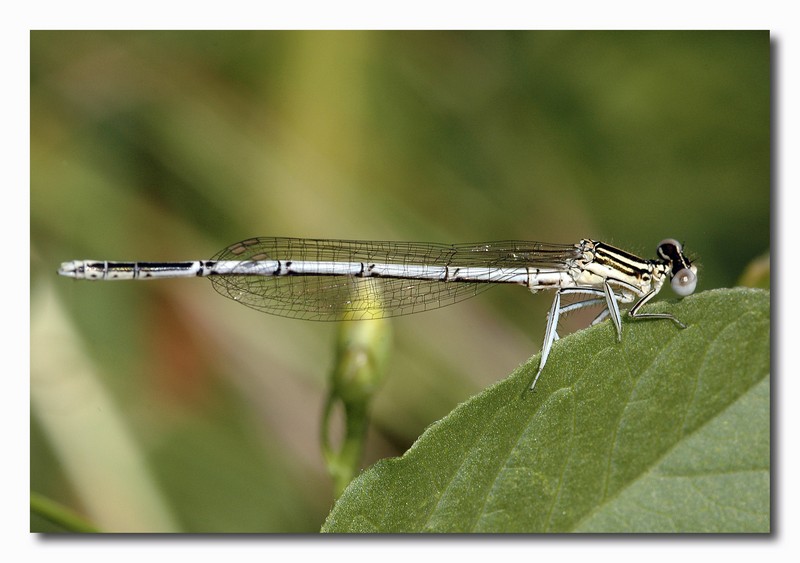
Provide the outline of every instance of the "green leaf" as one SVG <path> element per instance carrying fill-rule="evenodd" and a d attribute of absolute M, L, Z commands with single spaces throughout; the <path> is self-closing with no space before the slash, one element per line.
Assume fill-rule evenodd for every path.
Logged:
<path fill-rule="evenodd" d="M 381 461 L 354 480 L 336 504 L 323 527 L 324 532 L 766 532 L 770 531 L 770 441 L 769 426 L 770 314 L 769 291 L 734 289 L 704 292 L 675 303 L 659 303 L 648 307 L 648 311 L 669 311 L 689 326 L 685 330 L 665 321 L 625 321 L 622 343 L 618 343 L 608 321 L 557 341 L 535 392 L 526 392 L 536 370 L 538 354 L 505 380 L 474 397 L 428 429 L 403 457 Z"/>

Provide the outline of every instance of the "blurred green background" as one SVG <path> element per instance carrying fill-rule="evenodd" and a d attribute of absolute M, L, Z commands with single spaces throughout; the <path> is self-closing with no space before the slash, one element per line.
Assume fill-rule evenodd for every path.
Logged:
<path fill-rule="evenodd" d="M 298 321 L 260 314 L 217 295 L 205 280 L 116 283 L 75 282 L 55 276 L 59 262 L 72 259 L 165 260 L 207 259 L 231 243 L 256 235 L 451 242 L 518 239 L 573 243 L 584 237 L 598 238 L 649 258 L 662 238 L 677 237 L 700 265 L 699 291 L 734 285 L 748 262 L 770 249 L 770 45 L 768 32 L 32 32 L 31 45 L 31 488 L 109 531 L 316 532 L 334 501 L 319 446 L 320 414 L 334 351 L 336 324 Z M 364 465 L 404 452 L 425 427 L 538 352 L 551 295 L 531 297 L 521 288 L 503 287 L 453 307 L 397 319 L 387 382 L 377 397 Z M 52 530 L 49 524 L 33 516 L 31 530 Z"/>

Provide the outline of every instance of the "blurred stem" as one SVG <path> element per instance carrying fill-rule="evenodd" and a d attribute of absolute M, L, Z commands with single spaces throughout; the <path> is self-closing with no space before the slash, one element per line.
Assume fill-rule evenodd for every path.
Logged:
<path fill-rule="evenodd" d="M 372 399 L 383 380 L 391 339 L 391 330 L 387 319 L 354 323 L 342 323 L 338 336 L 335 364 L 330 375 L 330 389 L 323 412 L 321 437 L 322 449 L 328 470 L 334 481 L 334 496 L 338 498 L 358 471 L 364 448 Z M 331 434 L 334 405 L 342 404 L 343 426 L 344 431 L 338 448 L 332 445 Z"/>
<path fill-rule="evenodd" d="M 31 512 L 61 528 L 66 532 L 85 533 L 97 533 L 100 531 L 91 524 L 76 514 L 62 505 L 35 492 L 31 491 L 30 496 L 30 508 Z"/>
<path fill-rule="evenodd" d="M 332 408 L 337 398 L 330 394 L 326 406 L 323 421 L 323 451 L 329 473 L 333 479 L 334 495 L 337 499 L 353 478 L 358 470 L 364 447 L 364 443 L 368 426 L 368 415 L 366 406 L 344 404 L 345 435 L 337 451 L 331 447 L 328 439 L 329 435 L 329 424 Z"/>

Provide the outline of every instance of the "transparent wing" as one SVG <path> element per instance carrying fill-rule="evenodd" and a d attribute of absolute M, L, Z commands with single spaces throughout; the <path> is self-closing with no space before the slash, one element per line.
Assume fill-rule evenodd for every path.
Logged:
<path fill-rule="evenodd" d="M 285 317 L 324 321 L 372 319 L 416 313 L 449 305 L 474 296 L 496 283 L 471 283 L 413 279 L 315 275 L 311 276 L 252 276 L 234 275 L 210 276 L 214 289 L 225 296 L 260 311 Z M 461 267 L 471 266 L 506 267 L 530 266 L 544 270 L 564 270 L 570 260 L 577 258 L 580 253 L 576 246 L 517 241 L 444 245 L 440 244 L 280 238 L 254 238 L 233 245 L 218 253 L 212 260 L 254 261 L 267 260 L 370 262 L 398 264 Z M 491 282 L 502 283 L 504 278 L 499 275 Z"/>

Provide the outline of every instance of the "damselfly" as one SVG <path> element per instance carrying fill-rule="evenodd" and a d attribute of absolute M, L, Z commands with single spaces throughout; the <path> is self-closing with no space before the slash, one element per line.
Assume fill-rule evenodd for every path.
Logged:
<path fill-rule="evenodd" d="M 284 238 L 253 238 L 231 245 L 209 260 L 181 262 L 122 262 L 83 260 L 62 263 L 58 274 L 77 279 L 106 280 L 208 277 L 218 293 L 260 311 L 287 317 L 324 321 L 372 319 L 416 313 L 449 305 L 475 295 L 498 283 L 523 285 L 533 293 L 548 289 L 555 290 L 555 297 L 548 315 L 539 368 L 530 389 L 534 389 L 556 339 L 559 316 L 568 312 L 593 306 L 604 307 L 591 325 L 610 317 L 621 341 L 622 327 L 619 304 L 633 303 L 627 314 L 633 319 L 668 319 L 685 329 L 685 325 L 669 313 L 647 313 L 640 311 L 669 278 L 674 292 L 683 297 L 695 292 L 698 270 L 684 254 L 680 242 L 670 238 L 658 244 L 656 260 L 645 260 L 605 243 L 585 239 L 573 245 L 512 241 L 447 245 L 443 244 Z M 577 302 L 561 305 L 564 295 L 579 295 Z"/>

